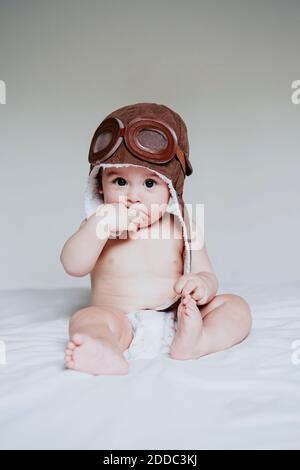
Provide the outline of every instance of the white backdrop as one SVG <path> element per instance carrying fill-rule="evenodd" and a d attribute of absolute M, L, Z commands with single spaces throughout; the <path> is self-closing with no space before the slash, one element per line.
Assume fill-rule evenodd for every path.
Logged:
<path fill-rule="evenodd" d="M 181 114 L 188 127 L 193 175 L 186 179 L 185 202 L 205 203 L 205 235 L 208 251 L 220 282 L 239 282 L 254 284 L 300 280 L 299 263 L 299 242 L 300 106 L 291 102 L 291 82 L 300 78 L 299 55 L 300 33 L 300 2 L 291 0 L 284 2 L 277 0 L 250 2 L 243 0 L 212 1 L 188 0 L 117 1 L 43 0 L 0 0 L 0 79 L 6 83 L 6 104 L 0 104 L 1 207 L 0 288 L 85 286 L 89 284 L 89 278 L 71 278 L 63 270 L 58 258 L 64 242 L 76 229 L 83 218 L 83 195 L 89 168 L 87 158 L 90 141 L 94 131 L 106 114 L 127 104 L 145 101 L 163 103 Z"/>

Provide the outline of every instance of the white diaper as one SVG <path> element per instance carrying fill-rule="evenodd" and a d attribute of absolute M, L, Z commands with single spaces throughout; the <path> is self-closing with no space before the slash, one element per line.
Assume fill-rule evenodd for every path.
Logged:
<path fill-rule="evenodd" d="M 128 360 L 152 358 L 160 354 L 164 354 L 168 355 L 170 347 L 177 329 L 177 323 L 175 319 L 176 312 L 172 311 L 168 312 L 153 310 L 139 310 L 128 313 L 127 316 L 133 328 L 134 337 L 128 349 L 124 353 L 125 358 Z"/>

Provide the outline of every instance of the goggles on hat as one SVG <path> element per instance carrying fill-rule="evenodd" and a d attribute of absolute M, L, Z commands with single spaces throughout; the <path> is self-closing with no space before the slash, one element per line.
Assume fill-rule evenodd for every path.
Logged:
<path fill-rule="evenodd" d="M 136 118 L 132 120 L 125 126 L 119 118 L 113 117 L 104 120 L 97 129 L 93 137 L 90 148 L 89 157 L 89 162 L 93 165 L 107 160 L 118 148 L 121 144 L 123 139 L 128 150 L 138 158 L 145 161 L 157 164 L 163 164 L 177 157 L 182 167 L 184 173 L 188 175 L 192 173 L 192 168 L 182 149 L 179 147 L 177 137 L 175 132 L 170 126 L 163 122 L 155 119 L 141 118 Z"/>

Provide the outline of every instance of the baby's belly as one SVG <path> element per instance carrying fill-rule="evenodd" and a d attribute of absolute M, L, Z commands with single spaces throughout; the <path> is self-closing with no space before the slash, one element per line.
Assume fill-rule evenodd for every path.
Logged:
<path fill-rule="evenodd" d="M 174 289 L 174 285 L 180 275 L 172 277 L 153 277 L 145 275 L 125 278 L 120 276 L 109 277 L 105 276 L 98 278 L 92 277 L 92 282 L 91 305 L 120 309 L 127 313 L 134 310 L 147 309 L 153 309 L 170 301 L 170 305 L 176 296 Z"/>
<path fill-rule="evenodd" d="M 167 303 L 172 304 L 176 296 L 174 285 L 183 272 L 182 242 L 177 240 L 153 241 L 147 241 L 119 243 L 112 241 L 108 242 L 91 274 L 91 299 L 92 305 L 114 307 L 121 309 L 127 312 L 139 309 L 153 309 Z"/>

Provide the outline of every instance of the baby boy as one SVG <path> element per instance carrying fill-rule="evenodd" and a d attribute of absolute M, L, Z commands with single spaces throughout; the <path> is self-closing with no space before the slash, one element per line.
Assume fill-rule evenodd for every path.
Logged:
<path fill-rule="evenodd" d="M 70 338 L 65 351 L 65 364 L 67 368 L 95 375 L 110 374 L 127 374 L 130 366 L 124 355 L 134 337 L 133 330 L 127 314 L 135 310 L 159 309 L 160 305 L 176 305 L 177 330 L 169 350 L 170 357 L 179 360 L 196 359 L 202 356 L 228 348 L 240 342 L 248 335 L 251 328 L 251 315 L 248 303 L 238 295 L 230 294 L 217 295 L 218 281 L 208 256 L 202 234 L 197 224 L 191 219 L 190 229 L 198 243 L 191 243 L 188 254 L 185 239 L 182 191 L 184 177 L 192 173 L 192 168 L 188 158 L 188 145 L 186 127 L 179 115 L 165 106 L 152 103 L 139 103 L 118 109 L 106 118 L 96 131 L 91 144 L 89 159 L 91 166 L 90 181 L 94 186 L 91 192 L 95 205 L 78 229 L 65 243 L 60 258 L 66 272 L 73 276 L 91 275 L 91 292 L 90 305 L 75 312 L 71 318 L 69 328 Z M 179 211 L 179 217 L 166 211 L 171 199 Z M 190 260 L 188 270 L 185 263 L 188 255 Z M 179 300 L 174 304 L 174 295 Z"/>

